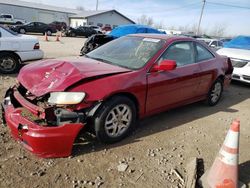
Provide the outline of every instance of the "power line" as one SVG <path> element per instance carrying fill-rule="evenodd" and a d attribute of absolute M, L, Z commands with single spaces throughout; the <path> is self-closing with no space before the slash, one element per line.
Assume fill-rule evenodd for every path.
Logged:
<path fill-rule="evenodd" d="M 219 3 L 207 1 L 207 3 L 211 4 L 224 6 L 238 8 L 246 9 L 250 9 L 250 7 L 246 7 L 242 6 L 234 5 L 222 3 Z"/>
<path fill-rule="evenodd" d="M 200 4 L 200 2 L 196 2 L 196 3 L 187 4 L 183 6 L 174 8 L 166 9 L 163 11 L 171 11 L 185 8 L 191 6 L 195 5 Z"/>

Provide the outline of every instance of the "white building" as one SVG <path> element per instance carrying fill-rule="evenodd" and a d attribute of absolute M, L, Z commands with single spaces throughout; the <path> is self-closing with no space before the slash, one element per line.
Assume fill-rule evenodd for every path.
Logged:
<path fill-rule="evenodd" d="M 46 23 L 50 23 L 54 21 L 64 22 L 71 26 L 76 27 L 82 25 L 98 25 L 103 26 L 108 25 L 113 26 L 127 24 L 132 24 L 135 22 L 115 10 L 97 11 L 79 11 L 79 10 L 60 7 L 53 6 L 37 3 L 33 3 L 24 1 L 16 0 L 0 0 L 0 14 L 13 14 L 14 18 L 27 20 L 25 21 L 30 22 L 35 22 L 37 21 Z"/>
<path fill-rule="evenodd" d="M 115 10 L 106 10 L 108 11 L 103 10 L 101 11 L 85 11 L 75 15 L 73 15 L 69 17 L 70 21 L 70 26 L 72 27 L 76 27 L 82 25 L 96 25 L 102 27 L 107 25 L 112 27 L 113 28 L 119 25 L 132 24 L 136 23 L 135 22 L 126 17 L 117 11 Z"/>

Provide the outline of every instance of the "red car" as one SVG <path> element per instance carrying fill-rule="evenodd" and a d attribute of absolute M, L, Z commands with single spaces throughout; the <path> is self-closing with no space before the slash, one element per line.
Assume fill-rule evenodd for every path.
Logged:
<path fill-rule="evenodd" d="M 224 87 L 229 85 L 233 69 L 229 59 L 218 55 L 202 43 L 194 39 L 185 37 L 169 37 L 162 35 L 137 34 L 120 38 L 104 45 L 89 53 L 84 57 L 75 61 L 49 60 L 30 64 L 22 68 L 17 78 L 18 83 L 7 91 L 3 104 L 4 116 L 13 136 L 16 140 L 21 141 L 26 148 L 37 155 L 43 157 L 65 157 L 71 154 L 72 146 L 81 129 L 86 127 L 93 131 L 99 140 L 106 143 L 116 142 L 124 138 L 135 126 L 136 120 L 172 108 L 203 100 L 207 101 L 208 105 L 212 106 L 218 103 Z"/>

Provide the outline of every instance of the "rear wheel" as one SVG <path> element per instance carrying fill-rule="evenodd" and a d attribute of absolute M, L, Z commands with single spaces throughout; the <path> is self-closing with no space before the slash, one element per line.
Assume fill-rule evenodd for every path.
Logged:
<path fill-rule="evenodd" d="M 46 32 L 48 36 L 51 36 L 52 35 L 52 31 L 51 30 L 47 30 Z"/>
<path fill-rule="evenodd" d="M 114 97 L 110 100 L 106 101 L 101 107 L 95 116 L 94 120 L 95 128 L 95 132 L 97 137 L 101 142 L 108 143 L 113 143 L 119 141 L 128 135 L 134 127 L 135 126 L 136 118 L 136 109 L 135 105 L 129 98 L 120 96 L 115 96 L 117 97 Z"/>
<path fill-rule="evenodd" d="M 210 89 L 210 90 L 207 96 L 207 103 L 209 106 L 213 106 L 217 104 L 219 101 L 221 97 L 223 90 L 223 84 L 221 79 L 217 79 L 214 83 Z"/>
<path fill-rule="evenodd" d="M 16 55 L 9 53 L 5 52 L 0 54 L 0 73 L 5 74 L 15 73 L 20 67 L 20 63 L 19 59 Z"/>

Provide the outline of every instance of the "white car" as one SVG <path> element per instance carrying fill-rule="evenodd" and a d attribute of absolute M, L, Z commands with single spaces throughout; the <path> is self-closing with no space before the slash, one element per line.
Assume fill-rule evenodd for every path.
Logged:
<path fill-rule="evenodd" d="M 213 39 L 201 38 L 197 38 L 197 40 L 203 41 L 210 47 L 216 51 L 217 50 L 222 48 L 223 46 L 223 42 L 217 39 Z"/>
<path fill-rule="evenodd" d="M 245 49 L 231 48 L 222 48 L 217 51 L 218 54 L 223 55 L 230 57 L 231 61 L 234 68 L 233 72 L 232 77 L 233 80 L 237 80 L 242 82 L 249 83 L 250 85 L 250 50 Z"/>
<path fill-rule="evenodd" d="M 5 24 L 24 24 L 26 21 L 22 19 L 18 19 L 14 18 L 15 17 L 11 14 L 1 14 L 0 17 L 0 23 Z"/>
<path fill-rule="evenodd" d="M 20 67 L 20 64 L 26 61 L 34 60 L 43 58 L 43 51 L 40 50 L 40 47 L 38 39 L 32 36 L 25 35 L 21 35 L 14 32 L 1 26 L 0 27 L 0 73 L 6 74 L 9 73 L 13 73 L 17 71 Z"/>

